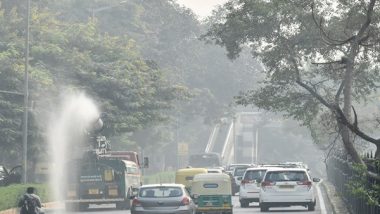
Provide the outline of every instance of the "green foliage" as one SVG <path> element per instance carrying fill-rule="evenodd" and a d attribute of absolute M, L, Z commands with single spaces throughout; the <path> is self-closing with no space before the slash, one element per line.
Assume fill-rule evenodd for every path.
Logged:
<path fill-rule="evenodd" d="M 197 39 L 206 26 L 198 22 L 192 12 L 171 1 L 164 0 L 150 1 L 129 0 L 119 5 L 119 0 L 56 0 L 44 1 L 32 2 L 30 49 L 30 114 L 28 143 L 30 147 L 28 153 L 34 162 L 40 154 L 46 152 L 44 133 L 47 125 L 48 114 L 58 108 L 61 94 L 74 91 L 83 91 L 96 101 L 102 112 L 107 112 L 105 134 L 121 141 L 118 146 L 130 146 L 134 148 L 147 145 L 153 149 L 161 149 L 179 139 L 189 142 L 204 144 L 207 137 L 207 127 L 198 128 L 204 123 L 209 124 L 230 109 L 229 103 L 238 91 L 251 85 L 255 72 L 260 66 L 254 61 L 247 60 L 251 55 L 247 52 L 243 54 L 244 58 L 231 62 L 225 56 L 224 49 L 210 45 L 206 45 Z M 0 90 L 23 92 L 25 27 L 25 6 L 22 1 L 10 0 L 1 0 L 0 13 L 0 61 L 3 65 L 0 69 Z M 15 165 L 14 162 L 20 162 L 22 147 L 21 142 L 22 112 L 23 100 L 21 96 L 0 93 L 0 133 L 2 137 L 0 144 L 1 149 L 0 161 Z M 146 132 L 141 136 L 126 137 L 125 133 L 137 133 L 142 130 Z"/>
<path fill-rule="evenodd" d="M 298 120 L 303 124 L 311 128 L 320 121 L 321 117 L 330 111 L 314 95 L 318 95 L 330 104 L 336 104 L 343 105 L 344 101 L 339 91 L 339 87 L 345 79 L 345 69 L 340 62 L 343 56 L 351 56 L 349 51 L 353 48 L 349 42 L 338 44 L 338 41 L 344 41 L 351 35 L 355 36 L 365 21 L 368 4 L 358 1 L 336 1 L 336 7 L 327 6 L 325 1 L 304 1 L 300 0 L 284 1 L 272 1 L 260 0 L 256 1 L 242 0 L 234 0 L 228 2 L 216 13 L 209 31 L 201 37 L 208 42 L 212 42 L 226 48 L 228 55 L 232 60 L 238 58 L 244 48 L 250 47 L 253 56 L 261 60 L 264 66 L 263 73 L 265 80 L 260 82 L 259 87 L 245 92 L 236 97 L 237 103 L 244 105 L 253 105 L 270 111 L 279 112 Z M 380 80 L 377 74 L 379 51 L 378 47 L 362 45 L 358 50 L 359 54 L 355 59 L 354 74 L 352 88 L 352 96 L 358 104 L 377 91 L 377 85 Z M 379 19 L 378 15 L 373 15 L 368 32 L 378 32 L 380 28 L 375 24 Z M 312 90 L 306 90 L 300 83 L 301 82 L 308 86 Z M 370 41 L 377 38 L 377 34 L 372 34 Z M 318 25 L 320 20 L 322 22 L 323 32 Z M 331 124 L 334 117 L 326 118 Z M 322 64 L 335 61 L 337 63 Z M 352 87 L 346 83 L 345 87 Z"/>
<path fill-rule="evenodd" d="M 36 194 L 40 196 L 42 203 L 49 202 L 53 201 L 52 196 L 52 194 L 49 189 L 48 185 L 44 184 L 18 184 L 16 185 L 12 185 L 4 187 L 0 187 L 0 211 L 12 208 L 17 207 L 18 202 L 19 200 L 25 192 L 27 187 L 32 186 L 36 188 Z"/>
<path fill-rule="evenodd" d="M 367 204 L 374 205 L 379 205 L 380 197 L 380 184 L 373 183 L 369 183 L 368 179 L 367 168 L 364 166 L 359 164 L 355 164 L 352 166 L 353 170 L 353 174 L 351 178 L 347 184 L 346 185 L 347 187 L 349 192 L 354 196 L 364 199 L 367 203 Z M 380 165 L 380 160 L 376 160 L 376 165 Z"/>
<path fill-rule="evenodd" d="M 171 84 L 187 90 L 175 101 L 175 108 L 168 112 L 170 122 L 158 125 L 171 126 L 172 133 L 168 133 L 166 138 L 172 138 L 158 144 L 175 141 L 175 136 L 188 142 L 203 143 L 208 139 L 201 138 L 199 126 L 203 123 L 211 124 L 231 108 L 230 104 L 233 100 L 233 96 L 237 94 L 239 90 L 245 89 L 252 85 L 255 79 L 254 75 L 260 67 L 256 62 L 252 61 L 249 53 L 245 51 L 244 57 L 233 62 L 228 60 L 223 49 L 217 46 L 207 45 L 197 39 L 206 27 L 197 21 L 194 14 L 189 10 L 180 6 L 172 1 L 163 0 L 151 1 L 139 1 L 131 0 L 109 10 L 100 11 L 95 14 L 96 23 L 99 27 L 99 32 L 105 32 L 110 35 L 123 36 L 127 35 L 133 40 L 143 56 L 154 61 L 156 66 L 165 72 L 165 77 Z M 91 4 L 86 1 L 64 1 L 65 6 L 60 7 L 58 11 L 65 11 L 68 17 L 83 21 L 82 16 L 89 15 L 88 8 L 100 8 L 106 6 L 118 5 L 118 1 L 110 1 L 100 0 Z M 137 143 L 156 145 L 162 139 L 149 140 L 155 138 L 158 132 L 166 133 L 166 130 L 161 128 L 143 127 L 144 134 L 142 138 L 135 136 Z M 175 130 L 180 126 L 182 130 Z M 152 134 L 151 129 L 156 129 Z"/>
<path fill-rule="evenodd" d="M 125 36 L 112 36 L 106 33 L 99 32 L 96 21 L 76 22 L 64 22 L 51 9 L 35 3 L 32 8 L 31 20 L 30 71 L 30 98 L 32 107 L 29 131 L 29 155 L 33 156 L 45 150 L 42 133 L 46 128 L 47 122 L 34 120 L 44 118 L 58 106 L 60 94 L 69 91 L 83 91 L 96 100 L 100 107 L 101 111 L 107 112 L 107 126 L 104 134 L 113 135 L 140 129 L 146 126 L 161 122 L 168 119 L 167 111 L 172 107 L 171 102 L 178 97 L 186 96 L 183 90 L 168 83 L 164 74 L 155 63 L 144 59 L 140 54 L 135 45 L 135 41 Z M 18 5 L 7 2 L 6 8 L 0 8 L 0 23 L 1 21 L 0 36 L 4 38 L 0 52 L 0 62 L 4 65 L 0 68 L 1 84 L 0 90 L 23 92 L 24 55 L 23 18 L 18 11 L 22 10 Z M 22 96 L 1 93 L 0 105 L 3 109 L 0 113 L 0 133 L 2 137 L 0 144 L 6 151 L 10 150 L 21 152 L 21 126 L 23 101 Z M 10 157 L 4 155 L 5 159 Z"/>

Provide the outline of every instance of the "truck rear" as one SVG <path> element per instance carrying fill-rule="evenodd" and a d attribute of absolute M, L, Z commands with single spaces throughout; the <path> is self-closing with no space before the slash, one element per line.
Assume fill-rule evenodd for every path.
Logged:
<path fill-rule="evenodd" d="M 141 177 L 137 170 L 138 168 L 136 164 L 132 162 L 115 159 L 104 158 L 100 158 L 95 160 L 87 160 L 83 159 L 71 162 L 68 166 L 69 171 L 71 171 L 73 175 L 68 175 L 68 180 L 66 189 L 66 202 L 65 200 L 66 209 L 71 211 L 87 209 L 90 204 L 116 204 L 117 209 L 130 209 L 130 197 L 133 190 L 139 186 Z"/>

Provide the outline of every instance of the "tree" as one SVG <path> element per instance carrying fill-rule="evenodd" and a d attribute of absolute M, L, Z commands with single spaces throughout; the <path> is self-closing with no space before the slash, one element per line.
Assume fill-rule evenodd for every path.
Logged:
<path fill-rule="evenodd" d="M 304 1 L 300 0 L 282 1 L 259 1 L 237 0 L 226 3 L 223 8 L 226 15 L 216 21 L 203 38 L 226 48 L 231 59 L 237 58 L 243 47 L 248 46 L 252 49 L 253 56 L 261 60 L 265 67 L 266 80 L 262 82 L 261 89 L 248 91 L 237 97 L 237 102 L 244 105 L 253 104 L 268 110 L 283 112 L 287 115 L 301 121 L 311 129 L 312 121 L 324 114 L 330 114 L 338 128 L 345 149 L 355 163 L 363 163 L 358 152 L 354 146 L 350 131 L 379 147 L 379 139 L 374 139 L 359 129 L 357 115 L 354 110 L 354 122 L 351 118 L 353 99 L 358 103 L 365 101 L 369 94 L 376 92 L 379 79 L 378 70 L 379 46 L 378 21 L 376 0 L 364 1 Z M 376 157 L 380 158 L 379 148 L 376 153 Z"/>
<path fill-rule="evenodd" d="M 163 72 L 153 61 L 144 59 L 138 51 L 133 40 L 125 36 L 113 36 L 99 32 L 95 20 L 82 23 L 63 21 L 42 4 L 34 4 L 32 8 L 32 17 L 31 40 L 30 81 L 31 119 L 29 125 L 29 136 L 30 154 L 37 154 L 42 151 L 46 151 L 44 141 L 44 134 L 47 124 L 42 118 L 56 108 L 59 101 L 60 94 L 68 90 L 82 90 L 95 99 L 101 110 L 107 112 L 107 126 L 104 133 L 109 136 L 140 129 L 145 126 L 152 125 L 168 119 L 167 111 L 172 107 L 171 102 L 183 94 L 186 89 L 168 84 Z M 23 73 L 24 27 L 23 18 L 20 14 L 23 9 L 10 1 L 6 1 L 6 8 L 0 8 L 0 23 L 1 21 L 0 36 L 4 39 L 0 51 L 0 60 L 3 66 L 0 68 L 1 84 L 0 90 L 21 92 L 23 88 Z M 22 100 L 11 94 L 0 94 L 0 104 L 3 109 L 0 113 L 0 131 L 2 138 L 0 145 L 13 151 L 21 152 L 21 136 Z"/>

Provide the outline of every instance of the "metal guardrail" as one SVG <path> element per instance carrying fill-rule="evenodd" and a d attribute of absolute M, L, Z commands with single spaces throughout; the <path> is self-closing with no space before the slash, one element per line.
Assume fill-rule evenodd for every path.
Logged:
<path fill-rule="evenodd" d="M 345 203 L 352 214 L 380 214 L 380 206 L 372 205 L 368 204 L 363 198 L 357 197 L 351 194 L 347 186 L 348 182 L 352 179 L 352 177 L 355 173 L 349 162 L 340 158 L 336 157 L 330 157 L 327 161 L 327 173 L 329 181 L 334 184 L 336 190 L 340 195 Z M 375 181 L 369 178 L 368 181 L 370 183 L 375 182 L 380 183 L 380 181 Z"/>

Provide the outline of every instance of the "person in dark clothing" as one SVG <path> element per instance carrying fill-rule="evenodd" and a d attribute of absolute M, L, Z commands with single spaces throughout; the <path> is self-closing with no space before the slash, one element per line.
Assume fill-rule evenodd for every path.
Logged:
<path fill-rule="evenodd" d="M 33 187 L 28 187 L 25 194 L 23 196 L 20 200 L 18 204 L 21 208 L 20 210 L 20 214 L 42 214 L 41 208 L 42 206 L 41 201 L 39 196 L 35 194 L 35 188 Z"/>

